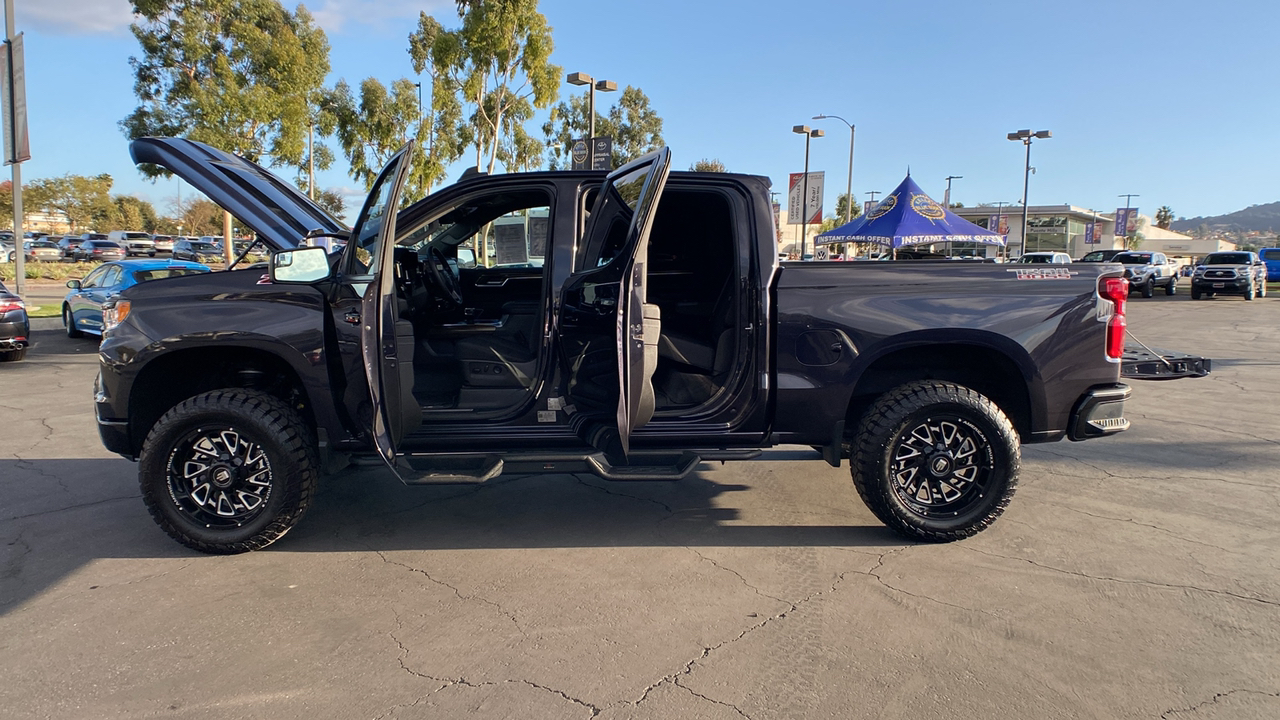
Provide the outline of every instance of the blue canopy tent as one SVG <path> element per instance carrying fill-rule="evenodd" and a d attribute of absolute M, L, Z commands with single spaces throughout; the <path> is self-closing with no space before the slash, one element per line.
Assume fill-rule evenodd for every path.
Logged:
<path fill-rule="evenodd" d="M 978 226 L 942 207 L 923 192 L 908 174 L 898 187 L 868 213 L 844 225 L 815 237 L 815 245 L 850 242 L 882 244 L 894 250 L 904 247 L 926 245 L 941 242 L 972 242 L 1002 246 L 1006 245 L 1006 238 L 998 233 Z"/>

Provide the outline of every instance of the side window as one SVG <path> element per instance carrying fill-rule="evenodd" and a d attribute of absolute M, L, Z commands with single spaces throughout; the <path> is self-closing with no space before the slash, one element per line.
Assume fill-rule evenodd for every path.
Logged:
<path fill-rule="evenodd" d="M 104 275 L 100 282 L 101 286 L 105 288 L 113 287 L 120 284 L 121 272 L 121 268 L 118 266 L 110 266 Z"/>
<path fill-rule="evenodd" d="M 551 233 L 552 204 L 550 193 L 540 188 L 503 189 L 499 192 L 468 196 L 450 205 L 434 211 L 421 223 L 402 235 L 399 244 L 413 248 L 423 257 L 432 249 L 438 249 L 447 257 L 456 257 L 459 247 L 473 250 L 478 264 L 485 258 L 489 267 L 534 268 L 542 267 L 549 250 L 548 244 Z"/>
<path fill-rule="evenodd" d="M 91 272 L 82 282 L 82 288 L 91 288 L 100 286 L 100 281 L 103 277 L 107 268 L 104 266 L 100 266 Z"/>

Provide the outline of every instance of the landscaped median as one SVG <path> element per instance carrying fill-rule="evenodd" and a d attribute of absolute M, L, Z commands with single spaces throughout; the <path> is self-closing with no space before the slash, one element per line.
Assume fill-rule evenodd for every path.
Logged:
<path fill-rule="evenodd" d="M 100 262 L 80 262 L 74 263 L 27 261 L 25 265 L 25 278 L 30 279 L 43 279 L 59 281 L 64 281 L 71 278 L 82 278 L 100 264 Z M 16 276 L 16 265 L 12 263 L 0 263 L 0 279 L 7 282 L 13 280 Z"/>

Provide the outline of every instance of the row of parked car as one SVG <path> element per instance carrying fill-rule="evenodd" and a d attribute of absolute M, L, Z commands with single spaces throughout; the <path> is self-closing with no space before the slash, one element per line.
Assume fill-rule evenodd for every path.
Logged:
<path fill-rule="evenodd" d="M 1190 277 L 1192 299 L 1218 295 L 1239 295 L 1248 300 L 1267 295 L 1267 281 L 1280 282 L 1280 248 L 1267 248 L 1258 253 L 1250 251 L 1223 251 L 1210 253 L 1192 266 L 1182 266 L 1162 253 L 1118 250 L 1098 250 L 1087 254 L 1077 262 L 1116 262 L 1125 266 L 1125 277 L 1129 280 L 1131 292 L 1137 292 L 1147 298 L 1153 297 L 1158 287 L 1167 295 L 1176 294 L 1180 277 Z M 1038 264 L 1070 264 L 1073 260 L 1064 252 L 1034 252 L 1024 254 L 1015 262 Z"/>
<path fill-rule="evenodd" d="M 35 237 L 24 241 L 23 250 L 27 261 L 60 262 L 111 261 L 133 256 L 155 257 L 167 255 L 175 259 L 197 262 L 220 262 L 223 258 L 222 239 L 214 236 L 188 237 L 128 231 L 114 231 L 110 233 L 84 233 L 77 235 Z M 0 260 L 14 262 L 17 252 L 12 235 L 0 236 Z M 237 255 L 250 246 L 250 239 L 242 238 L 235 240 L 235 251 Z M 257 252 L 252 259 L 256 261 L 263 259 Z"/>

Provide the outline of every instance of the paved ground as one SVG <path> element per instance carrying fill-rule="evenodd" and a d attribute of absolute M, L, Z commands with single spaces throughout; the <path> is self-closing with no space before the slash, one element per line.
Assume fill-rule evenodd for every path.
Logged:
<path fill-rule="evenodd" d="M 1134 428 L 1116 439 L 1027 447 L 1022 487 L 1008 513 L 992 529 L 969 541 L 944 546 L 908 545 L 882 528 L 856 498 L 845 469 L 830 469 L 804 451 L 777 452 L 753 463 L 707 466 L 686 483 L 618 486 L 585 477 L 510 478 L 480 489 L 405 488 L 370 470 L 331 478 L 304 524 L 267 551 L 236 557 L 206 557 L 186 551 L 155 528 L 137 495 L 134 464 L 108 455 L 98 444 L 90 411 L 94 345 L 42 330 L 27 361 L 0 367 L 0 715 L 8 718 L 411 718 L 417 717 L 606 718 L 1277 718 L 1280 710 L 1280 299 L 1191 301 L 1184 296 L 1132 301 L 1131 328 L 1148 340 L 1215 358 L 1210 379 L 1142 384 L 1130 407 Z"/>

